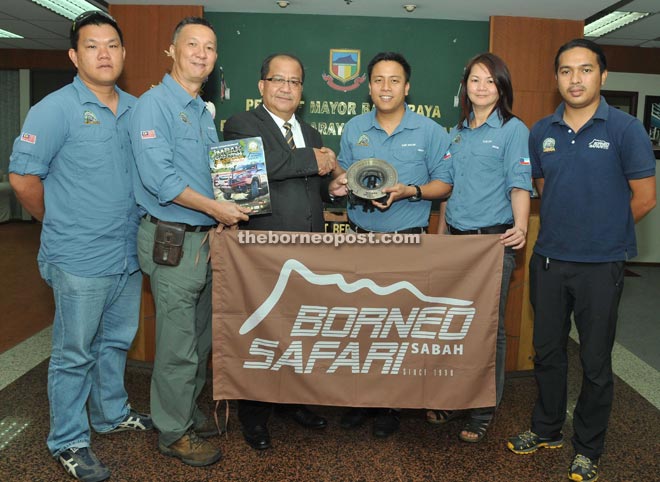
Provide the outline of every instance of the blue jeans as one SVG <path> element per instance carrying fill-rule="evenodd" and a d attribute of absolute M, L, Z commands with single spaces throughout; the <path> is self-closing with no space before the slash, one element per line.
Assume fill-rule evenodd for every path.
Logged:
<path fill-rule="evenodd" d="M 54 265 L 44 262 L 39 265 L 43 279 L 53 288 L 55 303 L 51 356 L 48 373 L 48 394 L 50 405 L 50 430 L 47 441 L 48 448 L 55 457 L 68 448 L 90 446 L 90 423 L 96 432 L 110 431 L 121 422 L 129 411 L 126 391 L 123 384 L 127 352 L 137 331 L 141 293 L 142 275 L 140 271 L 130 274 L 126 273 L 95 278 L 80 277 L 64 272 Z M 89 407 L 89 422 L 85 406 Z"/>

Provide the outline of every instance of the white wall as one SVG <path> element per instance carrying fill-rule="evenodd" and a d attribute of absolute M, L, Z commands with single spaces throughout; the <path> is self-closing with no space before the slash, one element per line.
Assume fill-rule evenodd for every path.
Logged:
<path fill-rule="evenodd" d="M 660 96 L 660 75 L 613 72 L 609 72 L 604 89 L 619 91 L 635 91 L 639 93 L 638 100 L 637 117 L 643 122 L 645 99 L 647 95 Z M 636 230 L 639 255 L 631 261 L 637 262 L 660 263 L 660 206 L 658 206 L 637 225 Z M 660 197 L 660 163 L 656 162 L 656 192 Z"/>

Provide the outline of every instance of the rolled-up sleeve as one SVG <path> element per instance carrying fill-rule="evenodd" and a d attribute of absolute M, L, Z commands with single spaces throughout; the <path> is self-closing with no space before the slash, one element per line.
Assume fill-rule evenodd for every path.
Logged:
<path fill-rule="evenodd" d="M 506 188 L 506 194 L 508 199 L 510 199 L 511 190 L 515 188 L 526 190 L 532 193 L 531 168 L 529 152 L 529 131 L 523 123 L 514 118 L 510 120 L 511 126 L 506 141 L 503 166 L 505 170 Z"/>
<path fill-rule="evenodd" d="M 185 190 L 187 184 L 178 173 L 173 160 L 174 155 L 172 147 L 174 143 L 172 138 L 171 119 L 154 98 L 146 98 L 139 102 L 133 110 L 131 121 L 131 141 L 138 174 L 141 182 L 145 189 L 156 198 L 161 205 L 169 204 Z"/>

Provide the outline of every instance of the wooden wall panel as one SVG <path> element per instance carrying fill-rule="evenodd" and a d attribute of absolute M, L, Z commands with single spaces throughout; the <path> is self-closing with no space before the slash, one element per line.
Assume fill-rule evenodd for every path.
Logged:
<path fill-rule="evenodd" d="M 608 70 L 614 72 L 624 72 L 650 74 L 660 74 L 660 48 L 654 48 L 632 47 L 608 45 L 603 45 L 602 47 L 607 59 L 608 66 Z"/>
<path fill-rule="evenodd" d="M 32 70 L 72 70 L 75 68 L 69 59 L 67 50 L 41 50 L 19 49 L 0 49 L 2 55 L 0 55 L 0 69 L 7 70 L 29 69 Z"/>
<path fill-rule="evenodd" d="M 170 47 L 173 30 L 181 19 L 188 16 L 203 16 L 203 6 L 119 5 L 110 5 L 109 10 L 120 26 L 124 35 L 124 41 L 127 53 L 124 71 L 118 82 L 121 88 L 138 97 L 152 86 L 158 84 L 165 73 L 170 71 L 172 62 L 164 52 Z"/>
<path fill-rule="evenodd" d="M 569 40 L 582 37 L 583 31 L 583 21 L 578 21 L 516 17 L 490 17 L 490 51 L 501 57 L 507 64 L 511 73 L 515 99 L 513 107 L 514 112 L 530 127 L 541 118 L 554 112 L 561 99 L 557 91 L 554 73 L 554 57 L 559 47 Z M 507 334 L 507 346 L 506 367 L 507 371 L 533 369 L 533 350 L 532 345 L 533 323 L 533 314 L 529 301 L 528 264 L 539 229 L 538 214 L 538 200 L 532 200 L 532 214 L 528 228 L 527 245 L 524 251 L 517 253 L 516 266 L 510 285 L 506 311 L 505 323 Z"/>

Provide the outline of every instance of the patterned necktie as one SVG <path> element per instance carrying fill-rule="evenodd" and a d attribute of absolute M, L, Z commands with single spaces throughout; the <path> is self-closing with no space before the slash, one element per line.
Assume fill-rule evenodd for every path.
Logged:
<path fill-rule="evenodd" d="M 293 137 L 292 130 L 292 126 L 290 123 L 286 122 L 283 125 L 286 131 L 285 135 L 285 139 L 287 143 L 292 150 L 297 148 L 296 147 Z"/>

